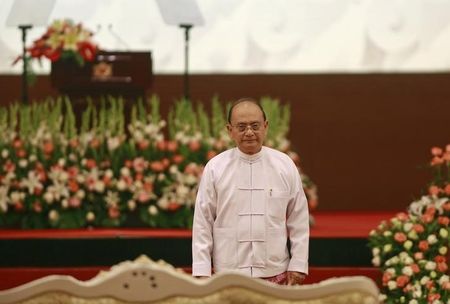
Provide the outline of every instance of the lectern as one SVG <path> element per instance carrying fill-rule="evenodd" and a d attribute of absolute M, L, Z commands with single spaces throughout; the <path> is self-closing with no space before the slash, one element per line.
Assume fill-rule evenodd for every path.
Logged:
<path fill-rule="evenodd" d="M 96 97 L 112 95 L 113 96 L 120 96 L 130 99 L 136 99 L 140 97 L 144 97 L 147 90 L 151 87 L 152 79 L 152 63 L 151 52 L 129 52 L 107 51 L 100 51 L 93 62 L 85 62 L 84 66 L 79 66 L 75 61 L 65 60 L 56 61 L 51 64 L 51 69 L 50 78 L 52 86 L 62 93 L 67 95 L 73 99 L 82 98 L 87 96 Z"/>

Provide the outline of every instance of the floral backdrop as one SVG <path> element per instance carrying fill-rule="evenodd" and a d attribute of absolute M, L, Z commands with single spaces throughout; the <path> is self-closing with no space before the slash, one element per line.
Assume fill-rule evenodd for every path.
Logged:
<path fill-rule="evenodd" d="M 170 110 L 166 120 L 161 117 L 158 98 L 154 96 L 147 101 L 138 100 L 129 110 L 125 110 L 125 101 L 119 98 L 105 98 L 98 107 L 89 102 L 83 113 L 74 113 L 69 99 L 63 97 L 26 105 L 15 104 L 0 109 L 0 226 L 30 228 L 68 228 L 130 226 L 171 227 L 190 227 L 198 183 L 204 166 L 209 159 L 233 145 L 225 129 L 227 107 L 217 99 L 212 100 L 210 114 L 205 110 L 202 104 L 196 104 L 183 100 L 177 101 Z M 270 123 L 266 144 L 289 154 L 298 165 L 299 155 L 290 150 L 290 144 L 286 137 L 289 127 L 290 112 L 289 105 L 283 105 L 277 100 L 263 97 L 261 101 Z M 312 210 L 318 201 L 315 184 L 301 172 L 303 184 Z"/>
<path fill-rule="evenodd" d="M 449 225 L 450 219 L 450 144 L 444 148 L 436 147 L 431 148 L 432 158 L 429 165 L 433 173 L 433 178 L 427 187 L 428 193 L 412 203 L 406 213 L 400 213 L 395 217 L 387 221 L 383 221 L 377 228 L 370 233 L 369 242 L 373 255 L 373 265 L 380 268 L 383 273 L 381 282 L 382 288 L 381 300 L 386 303 L 404 303 L 415 304 L 430 303 L 434 304 L 449 303 L 450 290 L 449 271 L 448 263 L 450 255 L 449 251 L 450 233 Z"/>

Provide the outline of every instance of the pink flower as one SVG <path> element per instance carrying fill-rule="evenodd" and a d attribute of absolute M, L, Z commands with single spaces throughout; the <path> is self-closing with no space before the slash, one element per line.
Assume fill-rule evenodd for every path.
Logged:
<path fill-rule="evenodd" d="M 444 189 L 445 194 L 450 196 L 450 184 L 447 184 Z"/>
<path fill-rule="evenodd" d="M 133 160 L 133 168 L 135 171 L 140 173 L 144 171 L 147 166 L 147 163 L 143 157 L 140 157 Z"/>
<path fill-rule="evenodd" d="M 409 219 L 409 218 L 408 214 L 404 213 L 405 212 L 401 212 L 396 215 L 396 216 L 399 220 L 403 222 Z"/>
<path fill-rule="evenodd" d="M 449 217 L 445 216 L 439 216 L 438 219 L 438 223 L 443 226 L 448 226 L 450 221 Z"/>
<path fill-rule="evenodd" d="M 420 266 L 419 268 L 418 264 L 414 264 L 410 265 L 411 268 L 413 272 L 414 273 L 419 273 L 420 271 Z M 423 254 L 421 252 L 420 254 L 422 255 L 422 259 L 423 258 Z"/>
<path fill-rule="evenodd" d="M 423 241 L 420 241 L 418 246 L 420 250 L 424 252 L 428 250 L 429 249 L 429 245 L 427 241 L 425 240 L 421 240 Z"/>
<path fill-rule="evenodd" d="M 443 273 L 445 273 L 448 269 L 448 267 L 447 263 L 443 262 L 441 263 L 437 263 L 437 270 Z"/>
<path fill-rule="evenodd" d="M 441 294 L 433 293 L 429 293 L 427 299 L 428 299 L 428 303 L 432 303 L 437 300 L 439 300 L 441 296 L 439 295 Z"/>
<path fill-rule="evenodd" d="M 424 228 L 423 225 L 419 224 L 414 224 L 413 226 L 413 230 L 417 232 L 417 233 L 421 233 L 424 232 Z"/>
<path fill-rule="evenodd" d="M 178 148 L 178 143 L 175 141 L 167 141 L 166 146 L 168 151 L 173 152 L 175 152 Z"/>
<path fill-rule="evenodd" d="M 407 239 L 406 235 L 404 233 L 398 232 L 396 234 L 395 232 L 394 238 L 397 242 L 402 243 L 406 241 Z"/>
<path fill-rule="evenodd" d="M 69 198 L 68 202 L 70 207 L 75 208 L 76 208 L 80 207 L 81 203 L 81 200 L 77 197 L 73 197 Z"/>
<path fill-rule="evenodd" d="M 170 202 L 168 206 L 168 210 L 173 212 L 179 209 L 182 206 L 177 202 L 174 201 Z"/>
<path fill-rule="evenodd" d="M 424 254 L 421 252 L 417 252 L 415 253 L 414 254 L 414 258 L 418 261 L 424 259 Z"/>
<path fill-rule="evenodd" d="M 162 162 L 160 161 L 155 161 L 150 163 L 150 169 L 156 172 L 162 172 L 164 170 L 164 166 Z"/>
<path fill-rule="evenodd" d="M 440 147 L 432 147 L 431 150 L 431 154 L 434 156 L 438 156 L 442 155 L 443 151 Z"/>
<path fill-rule="evenodd" d="M 435 158 L 434 156 L 430 163 L 431 166 L 438 166 L 444 163 L 444 159 L 436 156 Z"/>
<path fill-rule="evenodd" d="M 116 207 L 112 207 L 108 209 L 108 214 L 110 218 L 115 219 L 119 217 L 120 215 L 120 210 Z"/>
<path fill-rule="evenodd" d="M 184 158 L 182 155 L 178 154 L 177 154 L 173 156 L 172 159 L 175 164 L 179 164 L 183 162 Z"/>
<path fill-rule="evenodd" d="M 437 195 L 443 190 L 441 189 L 437 186 L 435 185 L 433 185 L 429 187 L 428 191 L 430 195 Z"/>
<path fill-rule="evenodd" d="M 383 273 L 382 282 L 385 287 L 391 278 L 393 276 L 388 272 L 385 272 Z"/>
<path fill-rule="evenodd" d="M 192 140 L 194 141 L 189 142 L 189 149 L 194 152 L 199 150 L 201 146 L 200 142 L 196 140 Z"/>
<path fill-rule="evenodd" d="M 396 280 L 398 288 L 399 286 L 400 288 L 405 286 L 409 281 L 410 280 L 408 276 L 404 275 L 399 275 L 401 276 L 398 276 Z"/>
<path fill-rule="evenodd" d="M 141 191 L 138 196 L 137 198 L 138 202 L 143 203 L 144 203 L 150 200 L 150 198 L 151 198 L 149 193 L 145 191 Z"/>
<path fill-rule="evenodd" d="M 213 150 L 209 150 L 207 153 L 207 160 L 209 160 L 213 158 L 213 157 L 217 155 L 217 152 Z"/>
<path fill-rule="evenodd" d="M 43 212 L 42 211 L 42 206 L 40 202 L 39 201 L 35 201 L 33 204 L 33 210 L 37 213 Z"/>

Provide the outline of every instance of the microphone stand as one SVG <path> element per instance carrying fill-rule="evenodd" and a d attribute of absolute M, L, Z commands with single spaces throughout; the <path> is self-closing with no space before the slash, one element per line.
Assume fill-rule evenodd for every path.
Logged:
<path fill-rule="evenodd" d="M 189 71 L 188 73 L 189 67 L 189 30 L 194 26 L 187 24 L 180 24 L 180 27 L 184 29 L 185 31 L 185 56 L 184 77 L 184 97 L 186 100 L 190 100 L 189 78 Z"/>
<path fill-rule="evenodd" d="M 22 101 L 25 105 L 29 103 L 28 92 L 28 60 L 26 56 L 26 40 L 27 30 L 31 29 L 33 25 L 20 25 L 17 27 L 21 30 L 22 34 L 22 58 L 23 62 L 22 77 Z"/>

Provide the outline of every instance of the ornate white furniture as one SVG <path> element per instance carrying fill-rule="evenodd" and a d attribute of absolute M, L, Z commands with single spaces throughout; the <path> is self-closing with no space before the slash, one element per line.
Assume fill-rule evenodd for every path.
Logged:
<path fill-rule="evenodd" d="M 106 304 L 139 303 L 269 303 L 293 303 L 314 304 L 319 303 L 370 304 L 378 303 L 379 290 L 372 280 L 362 276 L 335 278 L 329 279 L 317 284 L 306 285 L 293 287 L 276 285 L 262 280 L 256 280 L 239 274 L 231 273 L 218 274 L 209 279 L 196 279 L 182 272 L 163 262 L 153 262 L 144 255 L 134 261 L 126 261 L 112 267 L 109 271 L 100 273 L 90 281 L 79 281 L 70 276 L 58 275 L 51 275 L 8 290 L 0 291 L 0 303 L 46 304 L 67 303 L 88 304 L 99 303 Z"/>

